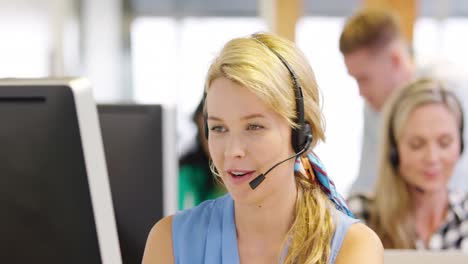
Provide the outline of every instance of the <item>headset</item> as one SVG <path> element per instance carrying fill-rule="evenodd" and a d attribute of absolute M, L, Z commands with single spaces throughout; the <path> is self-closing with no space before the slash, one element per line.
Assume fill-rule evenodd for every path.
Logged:
<path fill-rule="evenodd" d="M 287 69 L 292 79 L 295 93 L 296 113 L 295 124 L 296 122 L 297 126 L 292 128 L 292 145 L 295 153 L 301 153 L 305 151 L 313 140 L 312 130 L 310 124 L 305 121 L 304 112 L 304 103 L 302 89 L 297 77 L 297 76 L 287 61 L 278 52 L 271 48 L 259 39 L 257 35 L 255 34 L 251 37 L 276 55 L 282 63 Z M 207 123 L 207 116 L 204 112 L 204 126 L 205 136 L 207 140 L 209 136 L 209 131 Z M 204 101 L 206 98 L 206 91 L 204 94 Z"/>
<path fill-rule="evenodd" d="M 464 148 L 464 141 L 463 137 L 464 127 L 464 115 L 463 108 L 459 100 L 454 93 L 443 88 L 438 89 L 424 90 L 420 91 L 412 92 L 408 90 L 404 92 L 398 97 L 398 101 L 393 107 L 390 119 L 389 132 L 389 144 L 390 142 L 389 156 L 390 162 L 394 170 L 397 170 L 399 165 L 400 161 L 396 139 L 394 132 L 395 113 L 402 101 L 410 96 L 421 93 L 440 93 L 441 99 L 442 97 L 442 102 L 447 102 L 448 97 L 452 98 L 455 102 L 460 112 L 460 117 L 461 119 L 459 131 L 460 135 L 460 155 L 463 154 Z"/>

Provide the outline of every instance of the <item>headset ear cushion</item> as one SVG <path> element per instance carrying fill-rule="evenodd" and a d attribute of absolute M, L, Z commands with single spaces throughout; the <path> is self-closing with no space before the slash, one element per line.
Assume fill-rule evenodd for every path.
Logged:
<path fill-rule="evenodd" d="M 203 116 L 204 123 L 203 121 L 204 127 L 204 135 L 207 140 L 208 140 L 209 132 L 208 126 L 207 123 L 207 116 L 205 113 Z"/>
<path fill-rule="evenodd" d="M 310 142 L 310 144 L 313 140 L 313 136 L 311 127 L 309 123 L 307 122 L 304 123 L 303 132 L 304 137 L 303 140 L 303 144 L 301 148 L 301 150 L 307 145 L 309 140 Z"/>
<path fill-rule="evenodd" d="M 398 169 L 399 163 L 399 156 L 398 151 L 396 147 L 391 147 L 389 155 L 390 162 L 392 166 L 395 170 Z"/>
<path fill-rule="evenodd" d="M 464 144 L 463 131 L 461 131 L 460 134 L 460 155 L 462 155 L 464 151 Z"/>
<path fill-rule="evenodd" d="M 295 153 L 297 153 L 303 150 L 306 146 L 308 143 L 308 141 L 312 142 L 313 138 L 312 137 L 312 133 L 310 124 L 306 121 L 301 128 L 295 129 L 292 130 L 292 143 Z"/>
<path fill-rule="evenodd" d="M 298 145 L 298 137 L 299 137 L 298 133 L 299 133 L 297 129 L 293 128 L 292 130 L 291 137 L 291 142 L 294 152 L 297 153 Z"/>

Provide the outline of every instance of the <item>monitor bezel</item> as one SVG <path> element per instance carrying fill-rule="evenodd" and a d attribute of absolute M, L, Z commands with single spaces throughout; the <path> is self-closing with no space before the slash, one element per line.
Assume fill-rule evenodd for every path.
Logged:
<path fill-rule="evenodd" d="M 113 207 L 108 176 L 101 133 L 96 106 L 92 92 L 91 84 L 86 78 L 78 77 L 71 77 L 69 78 L 42 78 L 20 79 L 12 78 L 0 79 L 0 86 L 27 86 L 31 87 L 56 86 L 61 86 L 68 87 L 72 92 L 76 109 L 78 123 L 89 186 L 94 218 L 101 257 L 102 264 L 122 264 L 116 224 Z"/>

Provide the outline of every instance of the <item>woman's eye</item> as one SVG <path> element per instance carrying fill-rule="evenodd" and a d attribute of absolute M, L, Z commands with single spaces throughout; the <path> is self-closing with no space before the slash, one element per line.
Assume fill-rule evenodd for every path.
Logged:
<path fill-rule="evenodd" d="M 212 126 L 210 130 L 215 132 L 217 133 L 221 133 L 226 131 L 225 127 L 218 125 L 216 126 Z"/>
<path fill-rule="evenodd" d="M 452 138 L 449 137 L 445 137 L 443 138 L 439 141 L 439 145 L 443 148 L 449 147 L 450 146 L 452 142 Z"/>
<path fill-rule="evenodd" d="M 418 140 L 418 141 L 409 142 L 411 143 L 409 145 L 411 149 L 416 150 L 420 149 L 422 148 L 424 144 L 423 142 Z"/>
<path fill-rule="evenodd" d="M 249 124 L 247 128 L 249 130 L 259 130 L 265 128 L 261 125 L 257 124 Z"/>

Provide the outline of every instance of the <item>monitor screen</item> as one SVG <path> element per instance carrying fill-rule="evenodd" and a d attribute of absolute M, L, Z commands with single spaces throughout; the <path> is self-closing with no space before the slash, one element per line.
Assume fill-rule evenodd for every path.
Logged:
<path fill-rule="evenodd" d="M 147 236 L 153 225 L 167 213 L 173 211 L 165 200 L 174 199 L 176 195 L 170 196 L 169 188 L 164 188 L 177 177 L 176 171 L 177 159 L 173 154 L 173 161 L 169 158 L 175 149 L 175 143 L 174 139 L 175 128 L 170 128 L 170 124 L 164 121 L 168 116 L 169 109 L 159 105 L 122 105 L 99 105 L 98 110 L 113 199 L 123 263 L 141 263 Z"/>
<path fill-rule="evenodd" d="M 73 87 L 66 82 L 30 81 L 6 80 L 0 82 L 0 119 L 3 123 L 0 127 L 0 209 L 0 262 L 5 263 L 112 263 L 120 263 L 117 241 L 117 236 L 112 234 L 113 217 L 108 221 L 96 218 L 95 214 L 112 214 L 112 210 L 102 211 L 101 204 L 93 204 L 93 200 L 102 198 L 111 205 L 110 200 L 105 197 L 109 190 L 99 189 L 100 195 L 92 198 L 92 188 L 102 188 L 95 184 L 95 180 L 102 180 L 106 175 L 104 159 L 94 158 L 93 164 L 87 164 L 85 154 L 90 148 L 84 147 L 85 141 L 99 142 L 100 133 L 93 133 L 89 128 L 98 127 L 97 116 L 82 116 L 83 111 L 92 113 L 93 102 L 88 87 L 79 87 L 80 95 L 76 94 Z M 98 222 L 108 225 L 110 229 L 109 237 L 99 237 Z M 109 256 L 101 251 L 105 248 L 113 248 L 113 242 L 117 244 L 113 251 L 114 256 Z M 80 120 L 86 122 L 88 129 L 80 130 Z M 98 144 L 92 147 L 94 152 L 103 152 Z M 100 246 L 98 236 L 106 245 Z M 86 167 L 94 169 L 92 173 Z M 97 172 L 101 173 L 97 176 L 92 174 Z"/>

